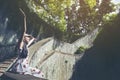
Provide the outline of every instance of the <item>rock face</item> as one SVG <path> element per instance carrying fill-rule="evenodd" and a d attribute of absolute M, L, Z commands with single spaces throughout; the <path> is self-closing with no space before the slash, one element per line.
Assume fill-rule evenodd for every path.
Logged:
<path fill-rule="evenodd" d="M 53 38 L 49 38 L 44 40 L 43 40 L 37 43 L 30 47 L 30 54 L 32 51 L 33 53 L 31 54 L 30 55 L 30 64 L 32 67 L 36 67 L 40 69 L 41 69 L 41 71 L 45 73 L 47 79 L 52 80 L 69 80 L 70 76 L 71 77 L 73 70 L 73 66 L 75 63 L 75 56 L 69 53 L 63 54 L 60 52 L 55 50 L 58 46 L 54 49 L 54 42 L 58 41 Z M 37 46 L 38 46 L 40 47 L 38 49 L 34 50 L 34 53 L 33 50 L 31 50 Z M 40 44 L 43 43 L 44 43 L 44 45 Z M 39 43 L 39 45 L 37 44 Z"/>
<path fill-rule="evenodd" d="M 10 31 L 7 30 L 8 18 L 4 18 L 6 19 L 2 22 L 1 20 L 0 23 L 0 61 L 3 61 L 4 59 L 9 58 L 14 55 L 15 55 L 14 51 L 16 42 L 16 33 L 11 30 L 12 31 L 8 30 Z"/>
<path fill-rule="evenodd" d="M 84 37 L 71 44 L 69 43 L 62 42 L 53 38 L 53 37 L 45 39 L 42 40 L 36 43 L 29 48 L 29 60 L 30 66 L 39 68 L 42 72 L 44 72 L 47 79 L 50 80 L 69 80 L 71 77 L 73 72 L 73 68 L 76 62 L 77 58 L 81 58 L 83 54 L 82 52 L 80 55 L 76 55 L 74 54 L 77 49 L 81 46 L 83 46 L 87 45 L 88 48 L 92 46 L 91 45 L 93 42 L 98 33 L 98 29 L 97 29 L 95 30 L 91 33 Z M 87 41 L 91 40 L 90 41 L 90 42 Z"/>

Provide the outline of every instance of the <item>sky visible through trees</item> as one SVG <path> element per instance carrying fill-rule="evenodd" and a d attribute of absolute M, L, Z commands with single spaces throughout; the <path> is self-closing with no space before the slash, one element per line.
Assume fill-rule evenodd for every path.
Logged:
<path fill-rule="evenodd" d="M 112 2 L 116 4 L 119 3 L 120 3 L 120 0 L 112 0 Z"/>

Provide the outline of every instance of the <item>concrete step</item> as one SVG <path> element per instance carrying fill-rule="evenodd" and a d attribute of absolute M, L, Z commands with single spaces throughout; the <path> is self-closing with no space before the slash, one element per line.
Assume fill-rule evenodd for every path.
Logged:
<path fill-rule="evenodd" d="M 10 59 L 6 59 L 5 61 L 1 62 L 0 63 L 0 77 L 7 71 L 14 62 L 14 60 L 17 58 L 15 57 L 14 57 Z"/>

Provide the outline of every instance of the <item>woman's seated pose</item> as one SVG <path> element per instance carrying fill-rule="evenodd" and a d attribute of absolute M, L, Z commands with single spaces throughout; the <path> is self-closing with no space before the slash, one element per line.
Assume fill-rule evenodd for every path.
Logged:
<path fill-rule="evenodd" d="M 30 67 L 28 61 L 28 57 L 29 53 L 28 48 L 32 43 L 35 39 L 32 35 L 30 35 L 26 34 L 26 17 L 23 11 L 20 9 L 20 10 L 24 15 L 24 31 L 20 40 L 19 41 L 18 48 L 17 46 L 18 54 L 18 58 L 16 62 L 14 64 L 11 69 L 11 71 L 21 74 L 27 74 L 32 75 L 36 77 L 44 78 L 44 74 L 38 69 Z"/>

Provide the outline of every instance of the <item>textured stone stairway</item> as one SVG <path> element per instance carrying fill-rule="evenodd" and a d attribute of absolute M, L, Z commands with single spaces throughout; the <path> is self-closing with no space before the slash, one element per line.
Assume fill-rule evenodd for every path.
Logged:
<path fill-rule="evenodd" d="M 18 59 L 16 57 L 13 57 L 14 58 L 8 59 L 0 63 L 0 76 L 3 80 L 8 80 L 9 78 L 10 80 L 47 80 L 47 79 L 38 78 L 30 75 L 22 75 L 22 74 L 16 74 L 16 73 L 12 73 L 8 71 L 10 69 L 10 67 L 12 67 L 13 64 L 14 64 L 14 62 Z M 7 72 L 8 71 L 8 72 Z"/>
<path fill-rule="evenodd" d="M 2 76 L 5 72 L 9 70 L 9 69 L 13 64 L 16 60 L 16 57 L 12 57 L 14 58 L 8 59 L 4 60 L 6 61 L 0 62 L 0 76 Z"/>

